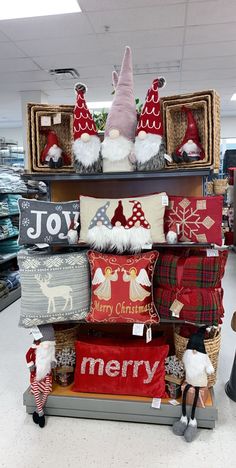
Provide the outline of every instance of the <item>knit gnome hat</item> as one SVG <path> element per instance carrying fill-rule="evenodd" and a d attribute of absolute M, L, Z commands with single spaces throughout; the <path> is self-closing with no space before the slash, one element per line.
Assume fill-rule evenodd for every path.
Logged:
<path fill-rule="evenodd" d="M 192 140 L 200 149 L 201 150 L 200 157 L 202 160 L 204 157 L 204 151 L 199 138 L 199 134 L 196 121 L 191 110 L 185 106 L 182 106 L 181 111 L 186 113 L 187 117 L 187 127 L 184 138 L 183 138 L 182 142 L 177 148 L 175 152 L 175 153 L 180 155 L 182 146 L 186 144 L 189 140 Z"/>
<path fill-rule="evenodd" d="M 98 209 L 95 215 L 91 221 L 89 226 L 89 230 L 91 229 L 100 225 L 107 227 L 108 229 L 112 229 L 112 225 L 106 213 L 106 211 L 110 204 L 110 202 L 108 202 Z M 99 225 L 98 224 L 99 221 Z"/>
<path fill-rule="evenodd" d="M 42 325 L 39 325 L 38 327 L 42 335 L 43 335 L 41 339 L 40 340 L 41 342 L 48 341 L 55 341 L 55 336 L 54 329 L 52 325 L 53 324 L 46 324 Z"/>
<path fill-rule="evenodd" d="M 88 88 L 82 83 L 77 83 L 75 86 L 75 90 L 77 93 L 77 98 L 74 110 L 74 123 L 73 127 L 74 133 L 74 140 L 81 138 L 85 143 L 88 139 L 88 135 L 97 135 L 97 132 L 94 120 L 87 106 L 84 96 Z"/>
<path fill-rule="evenodd" d="M 119 199 L 117 208 L 115 210 L 114 215 L 111 220 L 112 227 L 113 226 L 121 226 L 125 227 L 126 223 L 126 219 L 123 212 L 123 207 L 121 199 L 120 201 Z"/>
<path fill-rule="evenodd" d="M 145 215 L 142 209 L 142 206 L 140 202 L 136 200 L 132 201 L 129 202 L 134 204 L 132 211 L 132 214 L 130 218 L 128 218 L 125 228 L 128 229 L 134 227 L 142 227 L 146 229 L 150 229 L 151 227 L 147 220 L 145 219 Z M 138 223 L 138 226 L 135 226 L 136 223 Z"/>
<path fill-rule="evenodd" d="M 163 136 L 163 127 L 161 115 L 160 102 L 158 90 L 165 85 L 165 78 L 156 78 L 153 82 L 151 88 L 147 91 L 146 101 L 143 107 L 138 123 L 136 133 L 137 137 L 138 136 L 142 139 L 144 139 L 146 135 L 151 133 L 157 135 Z"/>
<path fill-rule="evenodd" d="M 120 135 L 129 140 L 133 141 L 135 137 L 135 133 L 137 121 L 136 107 L 133 89 L 134 85 L 133 81 L 133 77 L 132 56 L 130 47 L 126 46 L 119 76 L 117 82 L 117 74 L 114 74 L 113 79 L 115 86 L 115 92 L 113 101 L 107 118 L 105 130 L 105 137 L 112 136 L 111 130 L 118 131 Z M 117 136 L 115 131 L 115 135 Z"/>
<path fill-rule="evenodd" d="M 204 342 L 204 338 L 206 327 L 200 327 L 196 333 L 192 334 L 190 338 L 189 339 L 187 346 L 187 349 L 191 350 L 195 350 L 203 354 L 207 354 L 206 351 Z"/>

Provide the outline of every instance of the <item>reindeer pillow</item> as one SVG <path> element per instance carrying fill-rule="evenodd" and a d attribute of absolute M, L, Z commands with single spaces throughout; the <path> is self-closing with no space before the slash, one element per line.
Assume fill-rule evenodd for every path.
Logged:
<path fill-rule="evenodd" d="M 21 313 L 19 326 L 27 327 L 31 327 L 43 324 L 74 320 L 80 320 L 85 318 L 89 310 L 90 302 L 90 278 L 88 261 L 86 251 L 62 254 L 30 254 L 25 251 L 21 251 L 18 256 L 18 262 L 20 270 L 22 294 L 21 303 Z"/>

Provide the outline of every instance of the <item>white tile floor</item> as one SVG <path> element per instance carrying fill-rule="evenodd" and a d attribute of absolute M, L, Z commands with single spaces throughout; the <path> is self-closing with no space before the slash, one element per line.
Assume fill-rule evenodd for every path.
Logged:
<path fill-rule="evenodd" d="M 48 418 L 46 427 L 42 430 L 32 422 L 31 416 L 26 414 L 22 402 L 22 395 L 28 383 L 28 371 L 25 364 L 25 353 L 31 343 L 31 338 L 24 330 L 17 328 L 20 300 L 0 314 L 0 439 L 0 467 L 16 468 L 71 468 L 123 468 L 127 467 L 138 468 L 190 468 L 236 468 L 236 404 L 227 398 L 224 392 L 224 384 L 229 377 L 235 350 L 236 336 L 230 327 L 232 313 L 236 308 L 236 255 L 231 253 L 224 281 L 225 296 L 224 301 L 226 312 L 224 321 L 218 381 L 215 389 L 219 413 L 219 420 L 215 430 L 199 430 L 198 438 L 190 445 L 180 438 L 173 435 L 170 427 L 118 422 L 83 420 L 54 417 Z"/>

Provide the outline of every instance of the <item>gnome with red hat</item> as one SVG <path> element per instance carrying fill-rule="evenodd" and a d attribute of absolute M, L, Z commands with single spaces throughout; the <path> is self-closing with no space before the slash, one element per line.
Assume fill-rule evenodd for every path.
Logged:
<path fill-rule="evenodd" d="M 138 170 L 155 170 L 162 169 L 165 165 L 165 147 L 163 141 L 163 128 L 160 105 L 159 93 L 159 89 L 165 85 L 165 78 L 158 78 L 153 81 L 151 88 L 148 91 L 145 104 L 144 105 L 137 126 L 135 144 L 135 158 L 136 156 Z"/>
<path fill-rule="evenodd" d="M 67 234 L 67 238 L 68 242 L 70 245 L 77 244 L 79 235 L 78 231 L 79 223 L 75 221 L 71 221 L 71 223 Z"/>
<path fill-rule="evenodd" d="M 51 169 L 56 168 L 56 169 L 60 168 L 64 165 L 67 165 L 71 163 L 70 159 L 63 151 L 59 144 L 58 138 L 56 133 L 54 132 L 56 131 L 49 129 L 51 130 L 42 131 L 42 133 L 46 134 L 47 138 L 47 141 L 42 152 L 41 153 L 40 159 L 42 164 L 48 164 Z"/>
<path fill-rule="evenodd" d="M 101 144 L 100 141 L 93 118 L 87 106 L 84 95 L 87 89 L 85 85 L 81 83 L 77 83 L 75 86 L 75 90 L 77 94 L 77 99 L 74 111 L 74 127 L 73 125 L 74 135 L 73 149 L 75 165 L 78 172 L 84 172 L 88 173 L 97 172 L 101 172 L 102 168 L 100 153 L 100 148 Z"/>
<path fill-rule="evenodd" d="M 204 150 L 200 142 L 197 124 L 194 118 L 192 111 L 187 107 L 183 106 L 181 111 L 187 113 L 187 127 L 185 135 L 182 142 L 176 149 L 172 157 L 175 163 L 192 162 L 204 159 L 205 155 Z"/>
<path fill-rule="evenodd" d="M 111 232 L 112 236 L 112 244 L 111 249 L 115 249 L 119 252 L 122 252 L 126 250 L 128 242 L 127 230 L 125 228 L 127 221 L 123 211 L 123 207 L 122 202 L 123 201 L 119 200 L 118 205 L 115 210 L 114 215 L 111 220 L 112 228 Z"/>
<path fill-rule="evenodd" d="M 179 224 L 176 224 L 174 221 L 173 223 L 169 229 L 169 230 L 166 236 L 166 242 L 169 244 L 176 244 L 178 241 L 179 228 Z"/>
<path fill-rule="evenodd" d="M 129 202 L 133 204 L 132 215 L 128 218 L 125 227 L 127 231 L 128 239 L 128 243 L 130 247 L 130 250 L 135 252 L 139 251 L 144 248 L 146 244 L 152 244 L 151 231 L 151 227 L 148 221 L 146 220 L 144 210 L 143 212 L 141 203 L 137 200 L 133 200 Z"/>

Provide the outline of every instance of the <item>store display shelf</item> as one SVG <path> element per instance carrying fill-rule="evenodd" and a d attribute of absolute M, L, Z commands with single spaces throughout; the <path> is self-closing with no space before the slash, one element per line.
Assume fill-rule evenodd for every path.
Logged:
<path fill-rule="evenodd" d="M 7 254 L 0 254 L 0 265 L 5 263 L 17 257 L 17 253 L 11 253 Z"/>
<path fill-rule="evenodd" d="M 9 213 L 4 215 L 0 215 L 0 219 L 9 217 L 19 215 L 19 211 L 15 211 L 17 212 Z"/>
<path fill-rule="evenodd" d="M 214 245 L 210 243 L 188 243 L 183 243 L 170 244 L 164 243 L 154 243 L 151 248 L 145 248 L 145 247 L 141 250 L 147 250 L 163 248 L 204 248 L 202 249 L 210 248 Z M 91 246 L 87 244 L 83 243 L 77 244 L 64 244 L 60 243 L 62 244 L 55 244 L 48 247 L 49 249 L 53 249 L 54 247 L 58 249 L 64 248 L 77 249 L 87 249 L 91 248 Z"/>
<path fill-rule="evenodd" d="M 127 396 L 81 393 L 72 392 L 71 387 L 62 387 L 55 385 L 53 392 L 49 395 L 45 409 L 45 414 L 49 415 L 106 420 L 136 422 L 157 424 L 172 425 L 181 415 L 181 404 L 176 406 L 171 405 L 168 399 L 162 400 L 160 409 L 155 409 L 151 407 L 152 398 L 148 398 Z M 210 389 L 209 395 L 205 408 L 197 408 L 196 413 L 196 417 L 198 421 L 198 427 L 214 429 L 218 414 L 216 406 L 213 389 Z M 35 410 L 35 399 L 28 388 L 23 395 L 23 403 L 26 407 L 26 412 L 32 414 Z M 187 407 L 188 415 L 192 407 Z"/>
<path fill-rule="evenodd" d="M 8 296 L 2 299 L 1 298 L 0 305 L 0 312 L 9 306 L 21 297 L 21 288 L 19 285 L 19 287 L 11 291 Z"/>
<path fill-rule="evenodd" d="M 23 175 L 23 178 L 50 181 L 80 180 L 99 180 L 103 181 L 110 180 L 133 180 L 150 179 L 171 178 L 180 177 L 203 176 L 208 176 L 211 172 L 209 168 L 205 169 L 186 169 L 166 170 L 151 172 L 139 172 L 107 173 L 79 174 L 80 173 L 62 173 L 54 174 L 44 173 L 29 173 L 25 172 Z"/>

